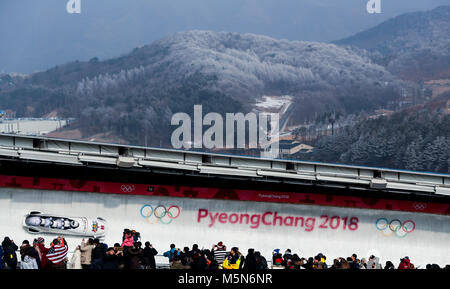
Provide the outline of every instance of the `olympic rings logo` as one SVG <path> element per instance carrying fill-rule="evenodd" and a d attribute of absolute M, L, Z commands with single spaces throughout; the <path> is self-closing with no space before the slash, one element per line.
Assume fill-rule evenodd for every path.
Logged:
<path fill-rule="evenodd" d="M 124 192 L 129 193 L 135 190 L 135 186 L 133 185 L 121 185 L 121 190 Z"/>
<path fill-rule="evenodd" d="M 416 210 L 424 211 L 422 210 L 426 209 L 427 205 L 424 203 L 414 203 L 413 206 Z"/>
<path fill-rule="evenodd" d="M 181 213 L 181 210 L 179 206 L 173 205 L 167 208 L 163 205 L 159 205 L 154 208 L 151 205 L 147 204 L 142 206 L 140 210 L 140 215 L 150 224 L 162 223 L 163 224 L 169 224 L 175 219 L 179 217 Z"/>
<path fill-rule="evenodd" d="M 407 220 L 403 222 L 399 221 L 401 220 L 396 219 L 389 221 L 385 218 L 379 218 L 376 222 L 376 228 L 381 232 L 383 236 L 390 236 L 394 235 L 400 238 L 404 238 L 407 234 L 412 232 L 414 231 L 416 226 L 415 222 L 411 220 Z"/>

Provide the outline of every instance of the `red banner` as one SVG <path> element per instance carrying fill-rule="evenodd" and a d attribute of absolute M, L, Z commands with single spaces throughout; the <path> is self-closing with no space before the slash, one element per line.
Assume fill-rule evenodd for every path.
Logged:
<path fill-rule="evenodd" d="M 251 190 L 210 188 L 198 187 L 142 184 L 122 183 L 49 178 L 0 175 L 0 186 L 14 188 L 71 191 L 118 194 L 141 195 L 157 196 L 180 197 L 208 199 L 222 199 L 248 201 L 285 203 L 313 205 L 371 209 L 402 211 L 439 214 L 444 215 L 450 215 L 450 204 L 401 200 L 381 199 L 370 197 L 343 196 L 339 195 L 310 193 L 284 192 Z"/>

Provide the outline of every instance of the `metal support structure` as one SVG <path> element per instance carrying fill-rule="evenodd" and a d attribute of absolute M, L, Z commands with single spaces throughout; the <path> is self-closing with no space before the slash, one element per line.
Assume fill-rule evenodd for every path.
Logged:
<path fill-rule="evenodd" d="M 268 159 L 231 155 L 196 152 L 167 149 L 100 143 L 35 136 L 23 136 L 11 134 L 0 134 L 0 158 L 63 164 L 78 166 L 89 165 L 123 168 L 146 171 L 153 169 L 202 175 L 223 176 L 265 181 L 292 182 L 296 180 L 302 180 L 322 185 L 352 187 L 362 189 L 414 194 L 422 193 L 445 196 L 450 196 L 450 174 L 429 173 L 370 167 L 275 159 Z"/>

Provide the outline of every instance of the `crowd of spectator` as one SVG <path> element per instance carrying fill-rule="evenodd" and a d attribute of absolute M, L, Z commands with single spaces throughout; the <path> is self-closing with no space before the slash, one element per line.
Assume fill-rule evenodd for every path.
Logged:
<path fill-rule="evenodd" d="M 56 238 L 46 248 L 44 239 L 40 237 L 35 239 L 31 245 L 28 240 L 24 240 L 19 248 L 9 237 L 5 237 L 0 247 L 0 269 L 82 269 L 86 270 L 97 269 L 157 269 L 155 258 L 159 252 L 148 241 L 142 246 L 139 232 L 132 230 L 124 229 L 121 243 L 115 243 L 113 247 L 109 247 L 98 239 L 84 239 L 76 248 L 69 262 L 67 255 L 69 246 L 63 237 Z M 379 258 L 373 255 L 367 258 L 358 258 L 357 254 L 347 257 L 340 257 L 329 262 L 324 254 L 320 253 L 314 257 L 304 258 L 288 249 L 281 253 L 280 249 L 275 249 L 272 253 L 270 265 L 261 253 L 250 248 L 245 256 L 240 252 L 238 247 L 232 247 L 228 250 L 226 245 L 219 241 L 209 249 L 200 249 L 196 243 L 191 247 L 177 248 L 175 244 L 171 244 L 168 250 L 161 255 L 168 258 L 169 269 L 213 270 L 220 269 L 236 269 L 251 270 L 272 269 L 309 270 L 326 269 L 330 270 L 339 269 L 383 269 L 387 270 L 400 269 L 417 269 L 408 256 L 400 259 L 398 266 L 395 266 L 393 262 L 387 261 L 382 265 Z M 425 269 L 442 269 L 436 264 L 427 264 Z M 450 265 L 446 265 L 444 269 L 450 269 Z M 16 256 L 19 250 L 20 257 Z"/>

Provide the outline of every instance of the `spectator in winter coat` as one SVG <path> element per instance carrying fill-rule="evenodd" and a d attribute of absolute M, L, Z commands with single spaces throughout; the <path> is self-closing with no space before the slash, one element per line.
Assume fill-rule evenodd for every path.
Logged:
<path fill-rule="evenodd" d="M 215 270 L 219 269 L 219 265 L 217 261 L 215 260 L 214 255 L 210 250 L 205 250 L 204 253 L 206 259 L 207 265 L 207 269 L 211 270 Z"/>
<path fill-rule="evenodd" d="M 256 258 L 254 253 L 254 249 L 248 249 L 248 253 L 245 259 L 245 264 L 244 262 L 243 269 L 246 270 L 255 270 L 257 265 L 256 262 Z"/>
<path fill-rule="evenodd" d="M 361 261 L 360 265 L 360 269 L 367 269 L 367 262 L 365 258 L 362 258 Z"/>
<path fill-rule="evenodd" d="M 129 262 L 129 269 L 141 269 L 143 268 L 142 263 L 143 250 L 141 247 L 141 242 L 136 242 L 134 246 L 132 248 L 128 248 Z"/>
<path fill-rule="evenodd" d="M 105 244 L 101 243 L 99 239 L 94 239 L 93 242 L 94 243 L 94 247 L 92 251 L 91 269 L 101 269 L 98 267 L 100 267 L 103 257 L 106 253 L 106 249 L 107 249 Z"/>
<path fill-rule="evenodd" d="M 37 241 L 37 245 L 39 256 L 40 254 L 41 262 L 41 268 L 43 269 L 47 269 L 51 267 L 49 265 L 48 267 L 49 261 L 46 255 L 50 249 L 51 248 L 46 248 L 44 244 L 45 242 L 45 240 L 41 237 L 40 237 L 35 241 Z"/>
<path fill-rule="evenodd" d="M 24 251 L 21 259 L 20 268 L 21 269 L 39 269 L 35 258 L 35 255 L 32 250 L 33 248 L 28 244 L 29 247 L 27 248 L 25 252 Z"/>
<path fill-rule="evenodd" d="M 395 268 L 393 264 L 391 261 L 386 261 L 386 263 L 384 269 L 387 270 L 391 270 L 395 269 Z"/>
<path fill-rule="evenodd" d="M 24 240 L 22 243 L 22 244 L 19 249 L 19 250 L 21 257 L 24 256 L 25 252 L 31 247 L 28 240 Z"/>
<path fill-rule="evenodd" d="M 360 264 L 357 261 L 357 256 L 356 254 L 352 254 L 351 259 L 351 261 L 349 260 L 350 269 L 358 269 L 360 268 Z"/>
<path fill-rule="evenodd" d="M 191 265 L 191 269 L 201 271 L 206 269 L 207 267 L 207 261 L 205 257 L 201 252 L 197 250 L 198 251 L 194 251 L 194 255 L 192 256 L 193 260 Z"/>
<path fill-rule="evenodd" d="M 180 254 L 181 263 L 184 267 L 184 269 L 190 269 L 192 261 L 192 257 L 190 253 L 189 247 L 184 247 L 182 252 Z"/>
<path fill-rule="evenodd" d="M 123 259 L 125 267 L 128 268 L 129 263 L 130 259 L 130 256 L 128 256 L 129 249 L 134 247 L 134 238 L 132 234 L 131 235 L 131 231 L 126 229 L 124 232 L 123 242 L 122 242 L 121 246 L 123 249 Z"/>
<path fill-rule="evenodd" d="M 185 267 L 182 263 L 183 253 L 180 248 L 176 249 L 172 256 L 172 263 L 171 261 L 170 269 L 185 269 Z"/>
<path fill-rule="evenodd" d="M 414 269 L 414 266 L 410 261 L 409 257 L 406 256 L 405 258 L 399 260 L 401 261 L 398 267 L 398 269 Z"/>
<path fill-rule="evenodd" d="M 136 230 L 133 230 L 132 229 L 131 234 L 133 238 L 133 242 L 135 243 L 139 241 L 140 239 L 140 233 L 135 231 Z"/>
<path fill-rule="evenodd" d="M 367 269 L 382 269 L 382 267 L 380 263 L 379 262 L 379 257 L 375 257 L 374 255 L 371 255 L 367 263 Z"/>
<path fill-rule="evenodd" d="M 123 247 L 121 247 L 119 243 L 115 243 L 114 246 L 114 250 L 118 260 L 119 268 L 117 269 L 124 269 L 125 267 L 125 260 L 124 256 Z"/>
<path fill-rule="evenodd" d="M 172 263 L 174 258 L 174 254 L 177 252 L 175 248 L 175 244 L 171 244 L 170 246 L 170 250 L 163 253 L 163 256 L 168 258 L 169 260 L 170 265 Z"/>
<path fill-rule="evenodd" d="M 147 242 L 145 243 L 145 247 L 143 250 L 143 265 L 145 269 L 156 269 L 156 266 L 155 257 L 158 253 L 154 247 L 149 243 L 151 242 Z"/>
<path fill-rule="evenodd" d="M 213 245 L 212 252 L 216 261 L 217 261 L 219 265 L 220 267 L 228 254 L 226 246 L 222 243 L 224 242 L 218 242 L 218 244 L 217 245 Z"/>
<path fill-rule="evenodd" d="M 331 265 L 330 269 L 340 269 L 341 264 L 340 263 L 339 259 L 334 259 L 333 261 L 333 265 Z"/>
<path fill-rule="evenodd" d="M 3 269 L 3 261 L 2 263 L 4 253 L 3 248 L 0 244 L 0 270 Z"/>
<path fill-rule="evenodd" d="M 71 269 L 83 269 L 81 262 L 81 254 L 80 247 L 82 246 L 77 246 L 72 256 L 71 261 L 70 260 Z"/>
<path fill-rule="evenodd" d="M 21 261 L 23 261 L 26 253 L 30 254 L 30 257 L 34 258 L 38 267 L 38 269 L 41 269 L 41 263 L 39 254 L 35 248 L 30 245 L 28 240 L 24 240 L 21 245 L 20 248 Z"/>
<path fill-rule="evenodd" d="M 241 269 L 242 267 L 243 259 L 242 255 L 237 247 L 233 247 L 230 252 L 230 253 L 223 263 L 222 267 L 224 268 L 222 269 Z"/>
<path fill-rule="evenodd" d="M 326 263 L 326 256 L 321 253 L 320 252 L 317 256 L 319 257 L 319 263 L 321 263 L 322 267 L 324 268 L 322 269 L 327 269 L 328 267 L 328 265 Z"/>
<path fill-rule="evenodd" d="M 301 265 L 305 264 L 304 263 L 297 254 L 294 254 L 288 263 L 286 269 L 300 269 Z"/>
<path fill-rule="evenodd" d="M 280 254 L 280 249 L 275 249 L 272 253 L 272 267 L 276 269 L 282 268 L 283 264 L 283 260 L 281 252 Z"/>
<path fill-rule="evenodd" d="M 125 234 L 125 238 L 121 246 L 125 248 L 126 247 L 130 248 L 133 247 L 134 242 L 134 238 L 132 234 L 130 233 L 132 232 Z"/>
<path fill-rule="evenodd" d="M 33 242 L 32 247 L 34 250 L 35 258 L 39 269 L 42 269 L 42 265 L 41 260 L 42 258 L 38 244 L 38 243 L 37 239 L 34 239 Z"/>
<path fill-rule="evenodd" d="M 269 269 L 268 268 L 267 261 L 264 256 L 261 255 L 259 251 L 256 251 L 255 254 L 256 264 L 256 269 L 261 270 Z"/>
<path fill-rule="evenodd" d="M 293 257 L 293 256 L 290 249 L 287 249 L 285 252 L 285 253 L 282 258 L 283 258 L 283 260 L 282 265 L 286 267 L 289 265 Z"/>
<path fill-rule="evenodd" d="M 103 256 L 101 265 L 101 269 L 111 270 L 115 270 L 119 268 L 119 259 L 117 255 L 120 252 L 115 252 L 114 248 L 110 247 L 112 248 L 108 248 L 105 254 L 105 256 Z"/>
<path fill-rule="evenodd" d="M 94 248 L 94 240 L 90 238 L 86 243 L 84 239 L 83 239 L 81 244 L 80 246 L 80 250 L 81 254 L 80 259 L 81 265 L 83 269 L 89 269 L 91 265 L 92 257 L 92 252 Z"/>
<path fill-rule="evenodd" d="M 49 257 L 47 265 L 48 269 L 56 270 L 67 269 L 67 250 L 64 255 L 64 259 L 62 260 L 51 260 Z M 59 236 L 53 240 L 50 246 L 54 249 L 57 250 L 63 248 L 68 248 L 66 240 L 63 237 Z"/>
<path fill-rule="evenodd" d="M 5 268 L 8 269 L 17 269 L 17 263 L 18 263 L 16 251 L 18 250 L 18 248 L 16 244 L 13 243 L 15 242 L 8 237 L 5 237 L 2 243 L 4 254 Z"/>

